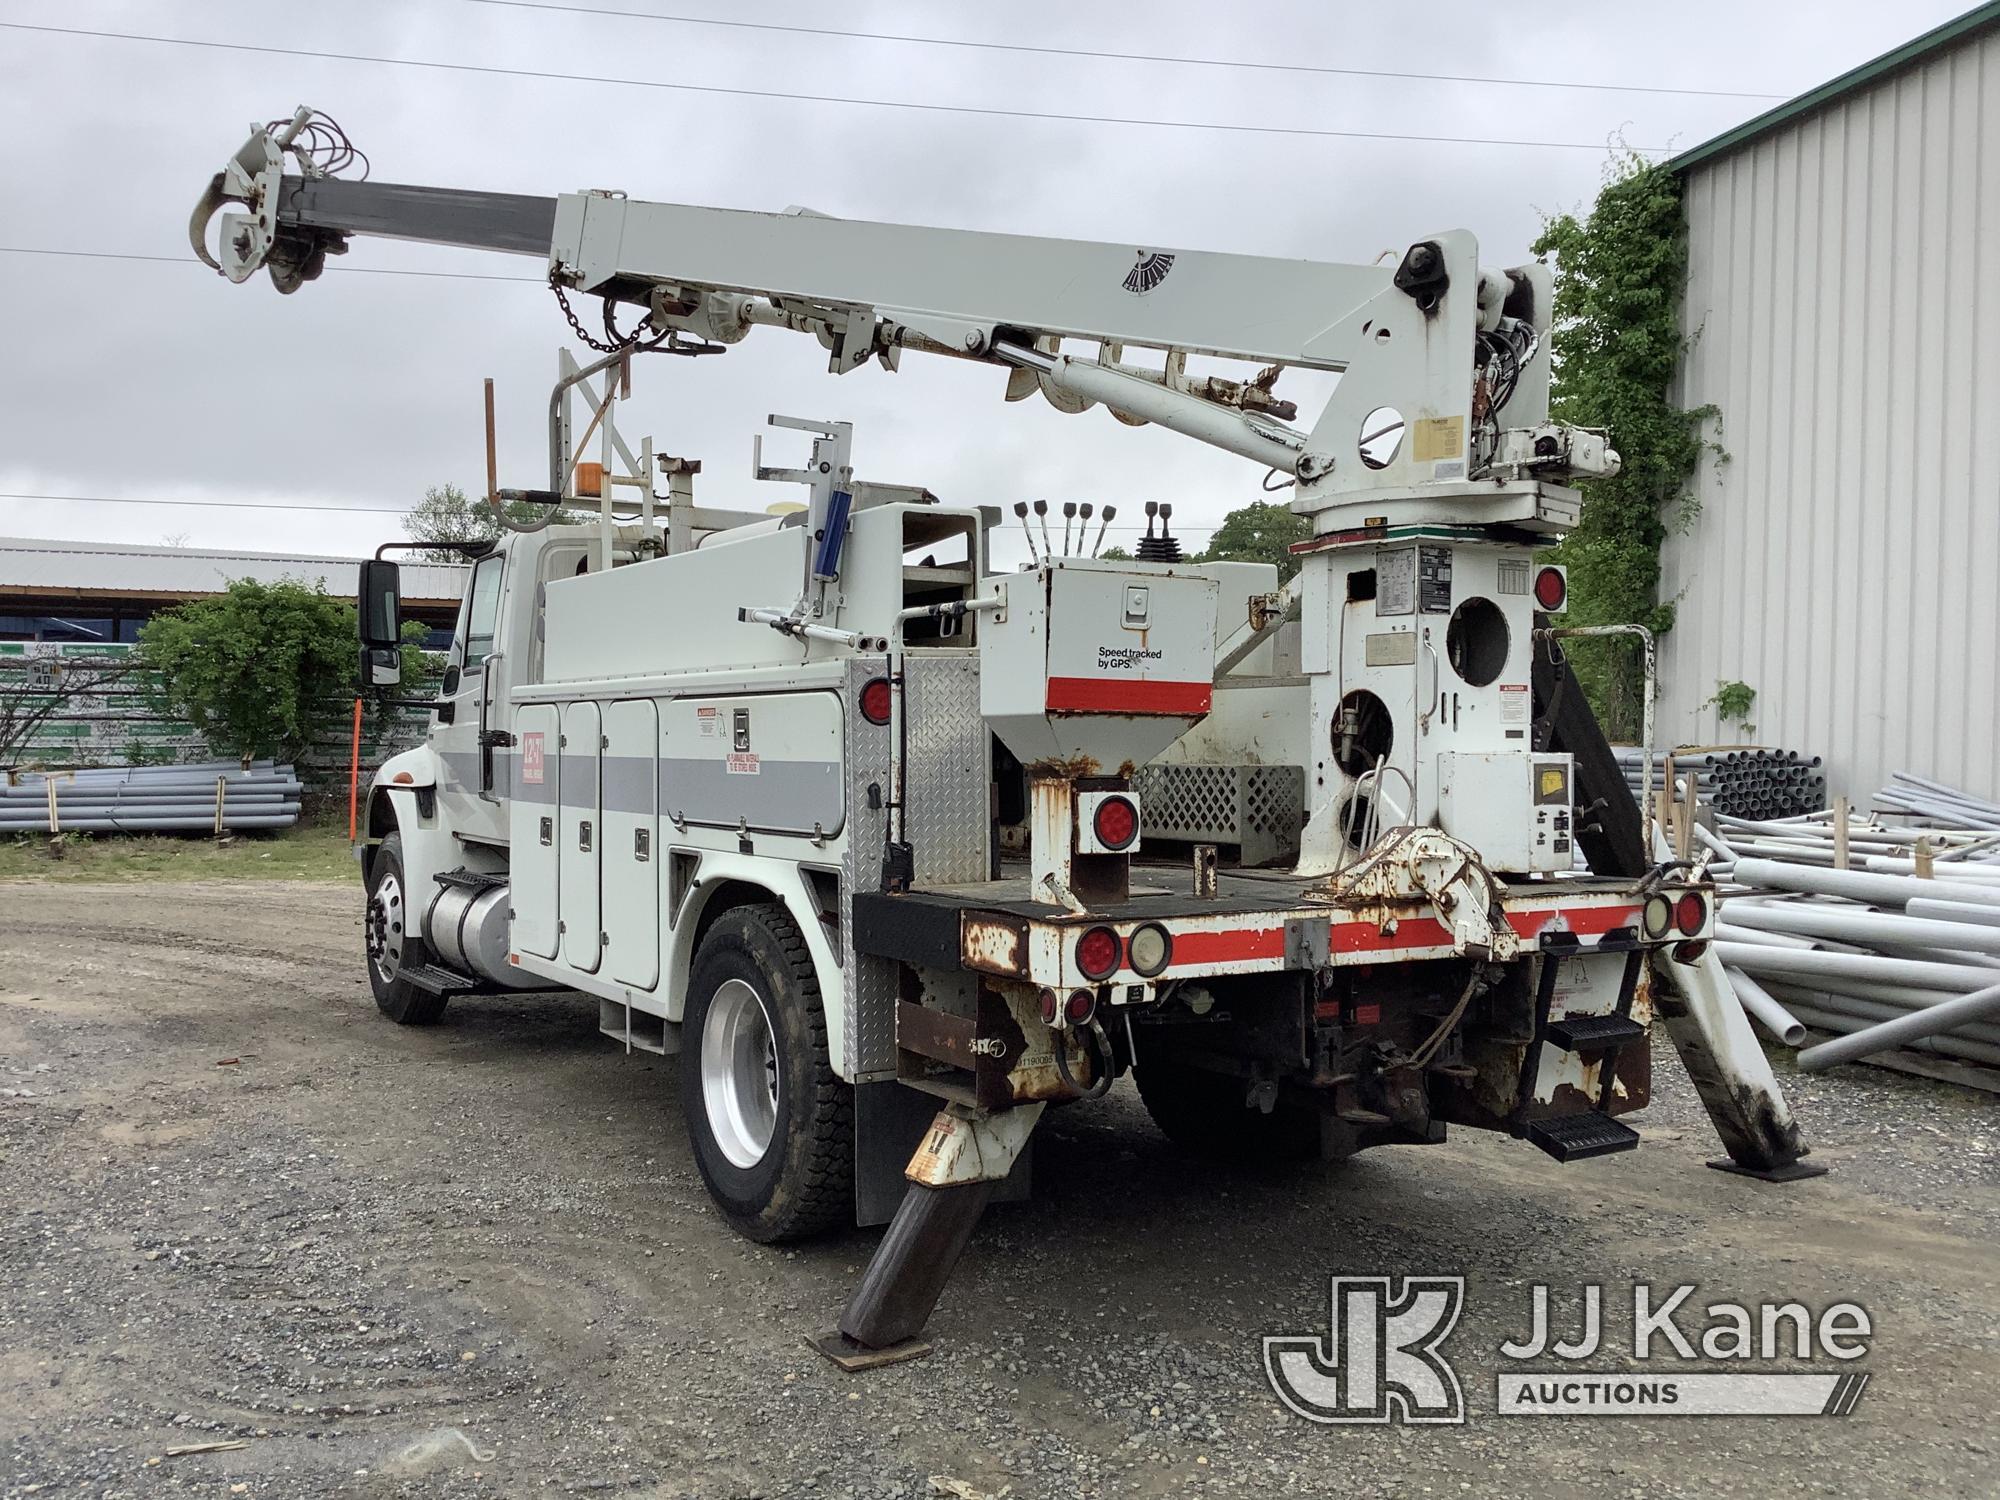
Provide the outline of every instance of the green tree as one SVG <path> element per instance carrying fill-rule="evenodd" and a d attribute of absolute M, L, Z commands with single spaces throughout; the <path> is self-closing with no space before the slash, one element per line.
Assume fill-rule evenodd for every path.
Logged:
<path fill-rule="evenodd" d="M 143 663 L 158 674 L 160 706 L 187 718 L 219 755 L 299 759 L 312 744 L 338 737 L 358 689 L 357 615 L 354 604 L 291 580 L 271 584 L 236 579 L 223 594 L 155 615 L 140 632 Z M 436 663 L 414 644 L 424 632 L 415 624 L 407 627 L 403 658 L 403 692 L 418 697 L 436 673 Z"/>
<path fill-rule="evenodd" d="M 1659 633 L 1673 626 L 1673 604 L 1659 599 L 1660 551 L 1670 526 L 1690 524 L 1700 507 L 1687 488 L 1705 446 L 1701 425 L 1715 409 L 1683 409 L 1672 400 L 1672 383 L 1687 340 L 1679 320 L 1688 254 L 1679 178 L 1667 167 L 1629 153 L 1615 162 L 1587 215 L 1562 214 L 1547 220 L 1534 252 L 1555 258 L 1553 417 L 1575 425 L 1608 428 L 1623 465 L 1615 478 L 1584 480 L 1581 521 L 1554 552 L 1569 569 L 1570 589 L 1564 624 L 1640 623 Z M 1608 733 L 1630 737 L 1638 732 L 1640 684 L 1637 656 L 1623 641 L 1565 643 L 1577 675 Z"/>
<path fill-rule="evenodd" d="M 1278 568 L 1280 585 L 1290 580 L 1298 570 L 1298 561 L 1289 551 L 1291 545 L 1310 535 L 1307 521 L 1282 503 L 1255 502 L 1228 513 L 1211 537 L 1208 547 L 1195 558 L 1202 562 L 1231 561 L 1270 563 Z"/>
<path fill-rule="evenodd" d="M 428 487 L 422 499 L 403 518 L 405 532 L 414 542 L 497 541 L 505 529 L 496 511 L 481 498 L 470 497 L 457 486 L 448 484 Z M 545 514 L 547 507 L 524 501 L 510 501 L 502 507 L 508 519 L 521 524 L 537 523 Z M 565 507 L 558 512 L 557 524 L 569 524 L 588 519 L 581 511 Z M 462 561 L 457 553 L 441 550 L 417 554 L 428 561 Z"/>

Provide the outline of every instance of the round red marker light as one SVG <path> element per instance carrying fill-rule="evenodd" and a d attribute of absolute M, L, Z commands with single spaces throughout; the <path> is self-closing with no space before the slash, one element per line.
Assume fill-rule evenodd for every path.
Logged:
<path fill-rule="evenodd" d="M 1118 968 L 1122 954 L 1122 945 L 1117 934 L 1109 927 L 1093 927 L 1085 932 L 1076 945 L 1075 955 L 1078 968 L 1090 980 L 1101 980 L 1109 977 Z"/>
<path fill-rule="evenodd" d="M 1565 574 L 1557 567 L 1544 567 L 1539 570 L 1533 584 L 1534 596 L 1538 607 L 1546 612 L 1556 612 L 1561 610 L 1566 602 L 1567 588 Z"/>
<path fill-rule="evenodd" d="M 891 683 L 887 678 L 876 678 L 865 684 L 859 695 L 859 704 L 862 715 L 870 723 L 878 726 L 887 724 L 891 718 L 893 699 Z"/>
<path fill-rule="evenodd" d="M 1700 931 L 1706 919 L 1706 903 L 1698 893 L 1689 892 L 1679 898 L 1675 906 L 1675 924 L 1682 933 L 1691 937 Z"/>
<path fill-rule="evenodd" d="M 1089 1021 L 1094 1013 L 1096 1002 L 1096 996 L 1091 990 L 1077 989 L 1070 993 L 1065 1004 L 1065 1015 L 1072 1024 L 1083 1024 Z"/>
<path fill-rule="evenodd" d="M 1093 826 L 1098 841 L 1108 849 L 1123 850 L 1136 841 L 1138 834 L 1138 812 L 1135 804 L 1127 798 L 1113 796 L 1106 798 L 1098 804 L 1093 817 Z"/>

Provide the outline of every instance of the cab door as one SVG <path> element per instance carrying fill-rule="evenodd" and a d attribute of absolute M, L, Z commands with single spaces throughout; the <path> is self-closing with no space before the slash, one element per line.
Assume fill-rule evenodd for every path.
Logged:
<path fill-rule="evenodd" d="M 483 557 L 473 565 L 439 696 L 439 720 L 433 742 L 443 762 L 439 790 L 448 825 L 462 837 L 505 844 L 509 835 L 506 797 L 510 794 L 510 758 L 498 744 L 509 724 L 508 662 L 499 637 L 508 554 L 503 549 Z"/>
<path fill-rule="evenodd" d="M 601 715 L 595 703 L 571 703 L 562 710 L 559 833 L 559 906 L 562 961 L 581 972 L 595 973 L 602 958 L 601 888 L 600 883 L 602 836 L 601 789 Z"/>

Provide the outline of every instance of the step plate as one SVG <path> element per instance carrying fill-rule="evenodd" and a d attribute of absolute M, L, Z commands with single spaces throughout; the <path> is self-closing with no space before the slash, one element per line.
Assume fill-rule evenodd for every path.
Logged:
<path fill-rule="evenodd" d="M 1645 1036 L 1647 1029 L 1626 1015 L 1605 1015 L 1601 1016 L 1572 1016 L 1553 1019 L 1548 1024 L 1545 1035 L 1550 1043 L 1568 1052 L 1599 1051 L 1620 1048 Z"/>
<path fill-rule="evenodd" d="M 412 984 L 434 994 L 453 995 L 481 988 L 482 982 L 437 965 L 426 964 L 403 967 L 402 976 Z"/>
<path fill-rule="evenodd" d="M 1533 1120 L 1527 1125 L 1527 1139 L 1559 1161 L 1566 1162 L 1635 1149 L 1641 1140 L 1637 1131 L 1617 1120 L 1592 1110 L 1563 1116 Z"/>

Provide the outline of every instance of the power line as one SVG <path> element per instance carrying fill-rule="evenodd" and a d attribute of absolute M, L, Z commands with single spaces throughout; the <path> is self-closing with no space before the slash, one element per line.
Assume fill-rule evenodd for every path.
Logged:
<path fill-rule="evenodd" d="M 637 78 L 626 78 L 480 64 L 402 58 L 0 21 L 0 29 L 284 57 L 336 61 L 467 74 L 641 88 L 698 94 L 903 110 L 939 114 L 1217 132 L 1246 135 L 1406 142 L 1519 148 L 1606 151 L 1609 143 L 1431 135 L 1069 113 L 928 102 L 859 98 Z M 1661 154 L 1664 147 L 1632 147 L 1636 152 Z"/>
<path fill-rule="evenodd" d="M 179 256 L 15 246 L 0 246 L 0 254 L 11 254 L 172 264 L 208 270 L 190 256 Z M 546 279 L 481 273 L 336 265 L 329 265 L 325 269 L 346 274 L 369 274 L 519 283 L 547 287 Z"/>
<path fill-rule="evenodd" d="M 340 514 L 374 514 L 407 515 L 413 510 L 413 506 L 341 505 L 281 502 L 229 501 L 207 501 L 140 497 L 0 492 L 0 501 L 84 503 L 111 503 L 152 506 L 286 511 L 305 511 Z M 1121 532 L 1143 532 L 1147 528 L 1138 524 L 1112 524 L 1106 529 Z M 1183 531 L 1213 531 L 1215 526 L 1197 523 L 1182 527 Z"/>
<path fill-rule="evenodd" d="M 1333 76 L 1505 86 L 1757 100 L 1784 99 L 1787 95 L 1710 89 L 1474 75 L 1459 75 L 1239 59 L 1196 57 L 1048 46 L 897 33 L 874 32 L 554 3 L 543 0 L 468 0 L 472 3 L 507 8 L 820 37 L 1090 59 Z"/>

